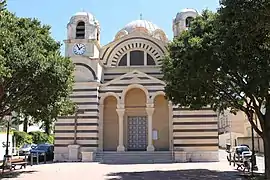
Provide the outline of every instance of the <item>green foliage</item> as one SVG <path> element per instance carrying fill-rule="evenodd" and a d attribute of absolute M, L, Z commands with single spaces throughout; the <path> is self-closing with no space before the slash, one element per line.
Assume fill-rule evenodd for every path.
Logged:
<path fill-rule="evenodd" d="M 168 46 L 169 53 L 164 59 L 162 70 L 164 74 L 164 79 L 167 83 L 165 90 L 168 98 L 177 104 L 195 109 L 199 109 L 208 105 L 217 110 L 221 111 L 228 108 L 233 112 L 240 110 L 247 114 L 252 110 L 256 112 L 262 124 L 266 118 L 260 110 L 265 104 L 270 103 L 270 96 L 269 91 L 270 81 L 270 51 L 269 36 L 270 28 L 268 20 L 270 10 L 269 1 L 260 1 L 234 0 L 222 1 L 223 5 L 216 14 L 208 11 L 204 11 L 201 16 L 195 19 L 189 31 L 185 31 Z M 262 134 L 253 123 L 254 127 L 261 136 Z M 270 105 L 268 108 L 266 111 L 270 111 Z"/>
<path fill-rule="evenodd" d="M 25 132 L 21 131 L 15 131 L 13 132 L 17 145 L 16 143 L 17 147 L 20 147 L 24 144 L 29 144 L 33 143 L 33 141 L 32 136 Z"/>
<path fill-rule="evenodd" d="M 60 53 L 60 43 L 55 41 L 50 34 L 50 27 L 46 25 L 42 25 L 41 22 L 36 19 L 24 18 L 19 18 L 6 10 L 1 12 L 0 31 L 0 118 L 1 119 L 9 113 L 13 111 L 24 114 L 26 116 L 30 116 L 37 121 L 44 121 L 48 120 L 52 123 L 59 114 L 71 113 L 74 108 L 69 98 L 69 94 L 71 93 L 73 84 L 73 76 L 74 66 L 72 62 L 69 58 L 62 57 Z"/>
<path fill-rule="evenodd" d="M 0 0 L 0 12 L 6 8 L 6 0 Z M 1 64 L 0 66 L 0 71 L 1 73 Z M 0 74 L 0 75 L 1 75 L 2 74 Z"/>
<path fill-rule="evenodd" d="M 52 135 L 48 135 L 48 138 L 47 143 L 52 144 L 54 144 L 54 136 Z"/>
<path fill-rule="evenodd" d="M 37 131 L 32 131 L 34 132 L 29 132 L 29 133 L 32 137 L 34 145 L 35 144 L 47 143 L 48 142 L 48 138 L 49 138 L 47 134 L 43 132 Z"/>
<path fill-rule="evenodd" d="M 217 13 L 213 13 L 208 11 L 204 11 L 201 16 L 196 18 L 192 23 L 190 30 L 182 33 L 168 45 L 168 54 L 164 59 L 162 69 L 164 75 L 164 79 L 167 84 L 165 90 L 168 97 L 175 104 L 193 109 L 200 109 L 206 106 L 210 106 L 214 109 L 220 111 L 228 109 L 234 113 L 240 110 L 244 112 L 248 117 L 250 123 L 257 133 L 264 139 L 266 171 L 266 179 L 270 179 L 270 91 L 270 23 L 269 19 L 270 15 L 270 1 L 260 0 L 221 0 L 221 6 Z M 252 119 L 254 112 L 261 123 L 261 131 L 257 126 Z"/>

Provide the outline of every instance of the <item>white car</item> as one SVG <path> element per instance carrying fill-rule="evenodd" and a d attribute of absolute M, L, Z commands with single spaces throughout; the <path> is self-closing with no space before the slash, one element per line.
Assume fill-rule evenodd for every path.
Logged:
<path fill-rule="evenodd" d="M 243 157 L 243 155 L 246 156 L 249 154 L 253 154 L 252 153 L 248 147 L 246 146 L 236 146 L 235 148 L 234 146 L 230 152 L 231 154 L 231 159 L 229 155 L 229 153 L 227 157 L 228 161 L 238 161 L 238 157 L 239 157 L 239 161 L 242 161 Z"/>
<path fill-rule="evenodd" d="M 19 150 L 19 155 L 21 155 L 22 156 L 30 153 L 30 150 L 36 147 L 36 144 L 24 144 Z"/>

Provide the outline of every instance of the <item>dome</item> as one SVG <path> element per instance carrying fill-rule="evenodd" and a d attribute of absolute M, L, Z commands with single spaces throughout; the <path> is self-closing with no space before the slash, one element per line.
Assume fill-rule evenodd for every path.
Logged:
<path fill-rule="evenodd" d="M 157 37 L 158 34 L 165 37 L 166 39 L 166 35 L 163 30 L 158 27 L 158 26 L 151 22 L 146 20 L 135 20 L 129 23 L 122 29 L 117 33 L 116 38 L 116 39 L 124 36 L 136 31 L 139 32 L 143 32 L 151 36 Z M 162 38 L 157 38 L 163 41 L 164 37 Z"/>
<path fill-rule="evenodd" d="M 98 24 L 98 22 L 94 16 L 95 15 L 90 14 L 92 13 L 86 12 L 79 12 L 75 13 L 71 18 L 71 22 L 73 19 L 80 18 L 86 18 L 87 20 L 90 24 L 95 23 L 93 24 Z"/>
<path fill-rule="evenodd" d="M 184 8 L 186 9 L 182 9 L 179 13 L 177 13 L 175 20 L 176 21 L 182 20 L 188 17 L 188 16 L 195 17 L 199 14 L 197 10 L 190 8 Z"/>

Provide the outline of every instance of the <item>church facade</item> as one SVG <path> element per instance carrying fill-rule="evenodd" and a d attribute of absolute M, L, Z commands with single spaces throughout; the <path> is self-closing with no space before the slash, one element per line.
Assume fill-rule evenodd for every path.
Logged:
<path fill-rule="evenodd" d="M 55 126 L 55 161 L 93 161 L 98 160 L 97 156 L 103 153 L 112 152 L 124 155 L 129 152 L 134 152 L 132 157 L 136 158 L 136 152 L 139 156 L 145 153 L 168 152 L 171 156 L 171 160 L 179 162 L 194 161 L 218 161 L 218 134 L 217 115 L 212 109 L 206 109 L 195 111 L 175 106 L 165 98 L 164 88 L 166 84 L 162 79 L 162 74 L 160 68 L 162 58 L 166 52 L 166 46 L 169 41 L 163 30 L 151 22 L 144 20 L 136 20 L 129 23 L 117 33 L 113 41 L 104 46 L 100 46 L 100 27 L 99 23 L 92 14 L 85 12 L 80 12 L 72 16 L 67 26 L 67 35 L 65 55 L 73 60 L 75 67 L 75 81 L 73 93 L 71 97 L 78 107 L 74 115 L 63 117 L 59 117 Z M 200 14 L 194 9 L 185 9 L 178 13 L 173 21 L 173 30 L 174 36 L 178 36 L 182 31 L 187 29 L 191 19 Z"/>

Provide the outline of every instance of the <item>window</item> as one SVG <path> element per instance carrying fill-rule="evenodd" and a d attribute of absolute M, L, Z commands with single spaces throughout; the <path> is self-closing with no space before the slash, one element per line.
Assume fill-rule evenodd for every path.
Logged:
<path fill-rule="evenodd" d="M 81 21 L 77 24 L 76 31 L 76 39 L 84 39 L 85 37 L 85 23 Z"/>
<path fill-rule="evenodd" d="M 144 65 L 144 53 L 143 51 L 135 50 L 136 51 L 131 51 L 130 54 L 130 66 L 135 66 Z"/>
<path fill-rule="evenodd" d="M 187 17 L 186 20 L 186 26 L 188 29 L 191 25 L 191 23 L 194 18 L 192 17 Z"/>
<path fill-rule="evenodd" d="M 155 62 L 151 55 L 147 54 L 147 65 L 155 65 Z"/>
<path fill-rule="evenodd" d="M 119 62 L 118 66 L 127 66 L 127 54 L 125 54 L 121 59 Z"/>

